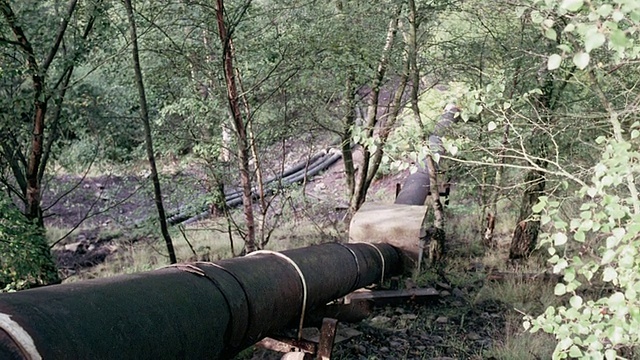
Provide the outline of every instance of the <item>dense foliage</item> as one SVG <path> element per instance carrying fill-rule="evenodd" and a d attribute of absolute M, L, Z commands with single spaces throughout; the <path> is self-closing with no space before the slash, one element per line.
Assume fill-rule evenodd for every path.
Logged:
<path fill-rule="evenodd" d="M 49 251 L 49 245 L 42 229 L 25 218 L 3 195 L 0 199 L 0 255 L 0 292 L 4 291 L 19 290 L 35 286 L 53 283 L 59 281 L 57 270 Z"/>

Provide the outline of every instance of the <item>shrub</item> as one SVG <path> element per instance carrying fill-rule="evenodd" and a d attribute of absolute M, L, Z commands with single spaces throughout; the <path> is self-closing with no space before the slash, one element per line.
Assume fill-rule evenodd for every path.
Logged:
<path fill-rule="evenodd" d="M 54 262 L 44 233 L 44 229 L 28 221 L 24 216 L 6 197 L 2 196 L 0 200 L 0 292 L 13 291 L 53 283 L 59 281 L 57 270 Z"/>

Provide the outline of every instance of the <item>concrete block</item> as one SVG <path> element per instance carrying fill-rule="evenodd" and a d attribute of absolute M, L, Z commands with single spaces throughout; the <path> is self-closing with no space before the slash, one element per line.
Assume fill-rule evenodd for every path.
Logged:
<path fill-rule="evenodd" d="M 419 238 L 420 228 L 427 206 L 415 205 L 393 204 L 381 204 L 365 203 L 352 218 L 349 230 L 349 242 L 387 243 L 400 249 L 404 252 L 405 258 L 405 269 L 409 270 L 413 268 L 418 257 L 419 251 Z"/>

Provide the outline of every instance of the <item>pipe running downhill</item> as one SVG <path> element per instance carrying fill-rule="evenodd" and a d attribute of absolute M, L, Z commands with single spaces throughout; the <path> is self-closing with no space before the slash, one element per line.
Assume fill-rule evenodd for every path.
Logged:
<path fill-rule="evenodd" d="M 308 313 L 359 288 L 378 282 L 384 277 L 400 273 L 402 267 L 398 250 L 387 244 L 345 244 L 331 243 L 280 252 L 259 252 L 248 256 L 209 263 L 201 262 L 175 265 L 148 272 L 44 287 L 0 295 L 0 359 L 223 359 L 227 359 L 266 336 L 282 329 L 298 327 L 303 312 Z"/>

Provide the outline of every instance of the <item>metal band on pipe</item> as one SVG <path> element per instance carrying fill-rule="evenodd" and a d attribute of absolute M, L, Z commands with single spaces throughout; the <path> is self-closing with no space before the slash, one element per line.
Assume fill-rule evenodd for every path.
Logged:
<path fill-rule="evenodd" d="M 181 263 L 168 265 L 158 269 L 172 268 L 176 268 L 182 271 L 188 272 L 207 279 L 216 287 L 224 299 L 229 309 L 229 314 L 231 319 L 230 324 L 231 328 L 230 333 L 230 341 L 232 346 L 239 346 L 241 341 L 244 339 L 249 321 L 247 318 L 235 319 L 233 317 L 239 315 L 233 311 L 232 306 L 233 302 L 229 298 L 224 289 L 218 281 L 210 276 L 201 268 L 195 265 L 206 265 L 214 267 L 223 271 L 236 281 L 238 287 L 242 290 L 245 299 L 244 304 L 248 304 L 248 296 L 245 288 L 241 281 L 231 272 L 222 266 L 212 262 L 199 261 L 191 264 L 187 264 Z"/>
<path fill-rule="evenodd" d="M 302 332 L 304 321 L 304 317 L 306 310 L 308 291 L 306 280 L 302 271 L 298 265 L 290 258 L 282 253 L 268 250 L 259 250 L 248 254 L 247 256 L 252 256 L 261 254 L 274 255 L 281 258 L 285 260 L 294 267 L 298 274 L 300 278 L 302 284 L 303 290 L 303 297 L 301 311 L 299 326 L 298 331 L 298 339 L 300 340 L 302 337 Z"/>
<path fill-rule="evenodd" d="M 7 333 L 20 350 L 25 358 L 32 360 L 42 360 L 42 358 L 38 351 L 32 338 L 18 323 L 12 320 L 10 315 L 0 313 L 0 329 Z"/>
<path fill-rule="evenodd" d="M 382 253 L 378 247 L 371 243 L 363 242 L 362 243 L 362 244 L 366 244 L 372 247 L 376 250 L 380 257 L 382 263 L 381 274 L 380 284 L 382 285 L 384 283 L 385 265 L 385 259 Z"/>
<path fill-rule="evenodd" d="M 351 287 L 355 288 L 358 283 L 359 285 L 360 279 L 360 266 L 359 261 L 357 255 L 354 251 L 354 250 L 344 244 L 340 243 L 336 243 L 339 245 L 347 249 L 352 255 L 353 256 L 356 267 L 357 272 L 355 281 L 353 286 Z"/>

